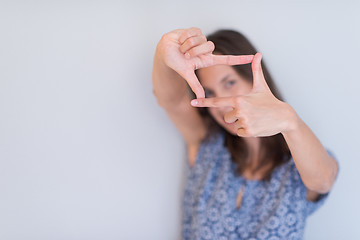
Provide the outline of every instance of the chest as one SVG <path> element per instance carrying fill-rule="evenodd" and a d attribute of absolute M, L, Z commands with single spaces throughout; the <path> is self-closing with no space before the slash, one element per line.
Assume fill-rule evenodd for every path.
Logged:
<path fill-rule="evenodd" d="M 282 179 L 272 178 L 271 181 L 262 181 L 258 180 L 248 181 L 241 177 L 235 176 L 233 166 L 230 164 L 222 164 L 214 163 L 202 168 L 194 166 L 193 170 L 188 177 L 185 192 L 185 197 L 184 199 L 187 206 L 198 212 L 208 211 L 210 209 L 218 209 L 226 215 L 229 212 L 245 213 L 249 212 L 253 213 L 257 213 L 266 209 L 272 208 L 277 204 L 276 201 L 285 198 L 286 187 Z"/>

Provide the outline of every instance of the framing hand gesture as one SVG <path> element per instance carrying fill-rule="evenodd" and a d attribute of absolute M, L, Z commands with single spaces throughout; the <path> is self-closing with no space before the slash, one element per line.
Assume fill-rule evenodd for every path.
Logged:
<path fill-rule="evenodd" d="M 202 33 L 200 29 L 196 28 L 190 28 L 188 29 L 181 29 L 175 30 L 164 35 L 160 41 L 157 48 L 166 65 L 174 70 L 187 81 L 189 85 L 198 98 L 204 98 L 205 96 L 204 90 L 196 76 L 194 70 L 201 68 L 208 67 L 219 64 L 234 65 L 246 64 L 251 63 L 254 55 L 242 55 L 238 56 L 228 55 L 213 55 L 212 53 L 215 47 L 211 41 L 207 41 L 206 37 Z"/>
<path fill-rule="evenodd" d="M 277 99 L 272 93 L 269 88 L 264 77 L 261 66 L 261 61 L 262 55 L 258 52 L 254 57 L 252 62 L 253 82 L 252 90 L 247 95 L 228 97 L 223 97 L 200 99 L 192 100 L 191 105 L 198 107 L 230 107 L 233 109 L 224 115 L 225 122 L 230 124 L 234 123 L 237 130 L 237 135 L 244 137 L 251 137 L 270 136 L 288 131 L 293 128 L 292 123 L 296 122 L 296 114 L 290 105 Z"/>

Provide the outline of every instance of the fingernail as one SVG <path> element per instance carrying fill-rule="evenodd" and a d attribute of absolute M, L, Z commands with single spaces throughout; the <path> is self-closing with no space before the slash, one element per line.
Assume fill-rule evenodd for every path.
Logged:
<path fill-rule="evenodd" d="M 191 103 L 191 105 L 195 106 L 198 105 L 198 101 L 196 100 L 192 100 Z"/>

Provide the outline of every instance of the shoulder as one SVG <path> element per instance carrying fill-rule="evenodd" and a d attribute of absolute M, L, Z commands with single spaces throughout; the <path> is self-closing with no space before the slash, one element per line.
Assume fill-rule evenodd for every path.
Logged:
<path fill-rule="evenodd" d="M 200 162 L 204 160 L 208 160 L 213 157 L 219 154 L 219 151 L 224 148 L 225 135 L 223 131 L 219 130 L 215 130 L 213 131 L 208 131 L 204 138 L 203 138 L 199 144 L 189 144 L 187 145 L 187 149 L 190 167 L 193 167 L 195 164 Z"/>

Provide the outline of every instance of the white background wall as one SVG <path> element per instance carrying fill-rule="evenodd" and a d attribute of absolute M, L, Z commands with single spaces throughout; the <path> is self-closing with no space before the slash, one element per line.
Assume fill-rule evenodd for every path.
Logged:
<path fill-rule="evenodd" d="M 209 33 L 220 28 L 231 28 L 244 32 L 257 46 L 286 99 L 317 135 L 326 147 L 335 153 L 340 163 L 340 175 L 326 204 L 308 220 L 305 239 L 360 239 L 360 231 L 358 223 L 360 190 L 359 183 L 359 106 L 360 4 L 355 1 L 230 1 L 133 1 L 0 1 L 0 240 L 21 239 L 87 239 L 178 239 L 180 232 L 180 208 L 185 156 L 185 149 L 181 138 L 162 109 L 158 107 L 152 92 L 151 76 L 153 55 L 156 44 L 162 34 L 173 29 L 196 26 Z"/>

